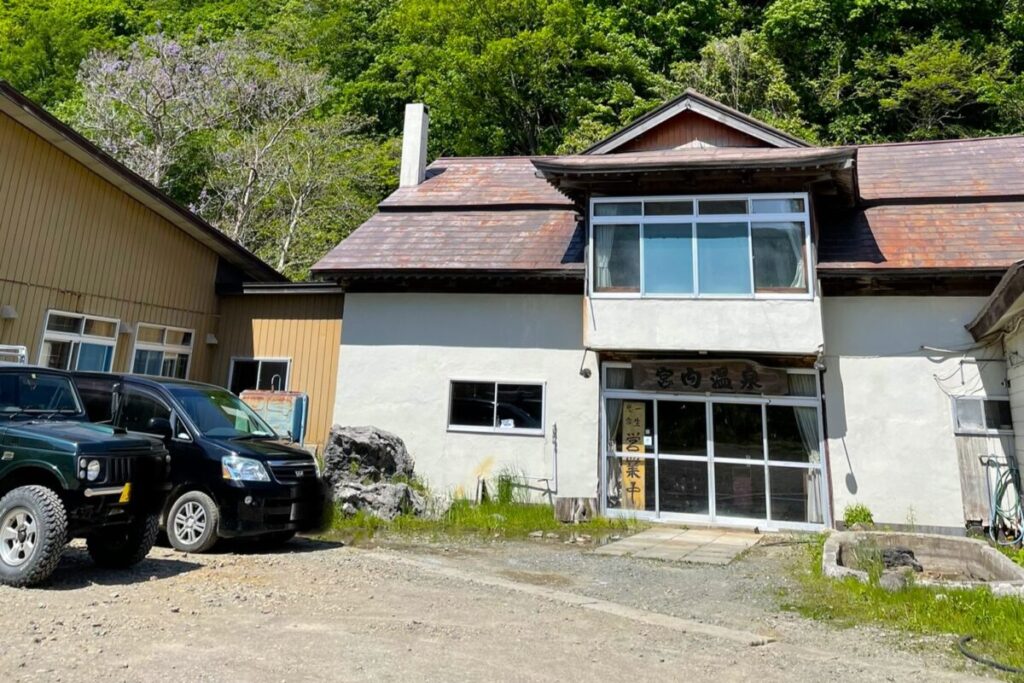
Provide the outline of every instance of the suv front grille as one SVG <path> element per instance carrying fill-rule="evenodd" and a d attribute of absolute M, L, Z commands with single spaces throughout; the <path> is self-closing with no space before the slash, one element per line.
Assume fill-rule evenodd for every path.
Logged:
<path fill-rule="evenodd" d="M 105 484 L 123 484 L 132 481 L 134 472 L 134 465 L 138 457 L 110 457 L 105 460 L 106 470 Z"/>
<path fill-rule="evenodd" d="M 269 464 L 273 477 L 278 481 L 282 483 L 294 483 L 300 481 L 312 480 L 316 478 L 316 473 L 315 466 L 311 460 L 295 460 L 293 461 L 270 461 Z"/>

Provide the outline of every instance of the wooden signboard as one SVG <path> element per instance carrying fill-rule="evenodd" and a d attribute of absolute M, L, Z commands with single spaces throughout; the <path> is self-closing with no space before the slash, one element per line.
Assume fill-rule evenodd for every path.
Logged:
<path fill-rule="evenodd" d="M 783 369 L 768 368 L 752 362 L 735 360 L 657 361 L 638 360 L 632 363 L 634 389 L 648 391 L 667 391 L 689 393 L 733 393 L 763 395 L 788 395 L 788 377 Z"/>
<path fill-rule="evenodd" d="M 640 457 L 621 458 L 622 496 L 623 507 L 627 509 L 645 510 L 646 471 L 645 466 L 645 442 L 646 406 L 645 402 L 624 401 L 622 413 L 622 450 L 627 453 L 636 454 Z"/>

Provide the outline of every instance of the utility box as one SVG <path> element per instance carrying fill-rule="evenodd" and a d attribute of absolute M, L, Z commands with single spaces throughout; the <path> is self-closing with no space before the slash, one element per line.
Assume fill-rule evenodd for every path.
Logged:
<path fill-rule="evenodd" d="M 291 435 L 292 440 L 300 444 L 304 442 L 308 415 L 309 399 L 305 393 L 299 392 L 252 390 L 241 391 L 240 398 L 269 424 L 281 436 Z"/>

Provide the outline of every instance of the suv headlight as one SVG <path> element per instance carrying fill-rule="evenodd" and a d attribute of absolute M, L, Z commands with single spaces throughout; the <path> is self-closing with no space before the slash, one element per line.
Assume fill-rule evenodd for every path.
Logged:
<path fill-rule="evenodd" d="M 79 459 L 79 478 L 92 482 L 97 481 L 100 477 L 102 469 L 102 463 L 97 459 L 91 459 L 83 457 Z"/>
<path fill-rule="evenodd" d="M 269 482 L 270 478 L 266 470 L 261 462 L 257 460 L 243 457 L 234 454 L 222 457 L 222 477 L 227 480 L 244 481 L 256 481 Z"/>

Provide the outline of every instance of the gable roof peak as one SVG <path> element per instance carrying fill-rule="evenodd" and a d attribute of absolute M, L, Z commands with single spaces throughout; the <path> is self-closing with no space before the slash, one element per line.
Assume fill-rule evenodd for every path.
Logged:
<path fill-rule="evenodd" d="M 682 94 L 645 114 L 583 152 L 592 155 L 610 153 L 684 115 L 689 112 L 709 121 L 714 126 L 758 142 L 761 146 L 781 148 L 810 147 L 807 142 L 724 104 L 688 87 Z"/>

